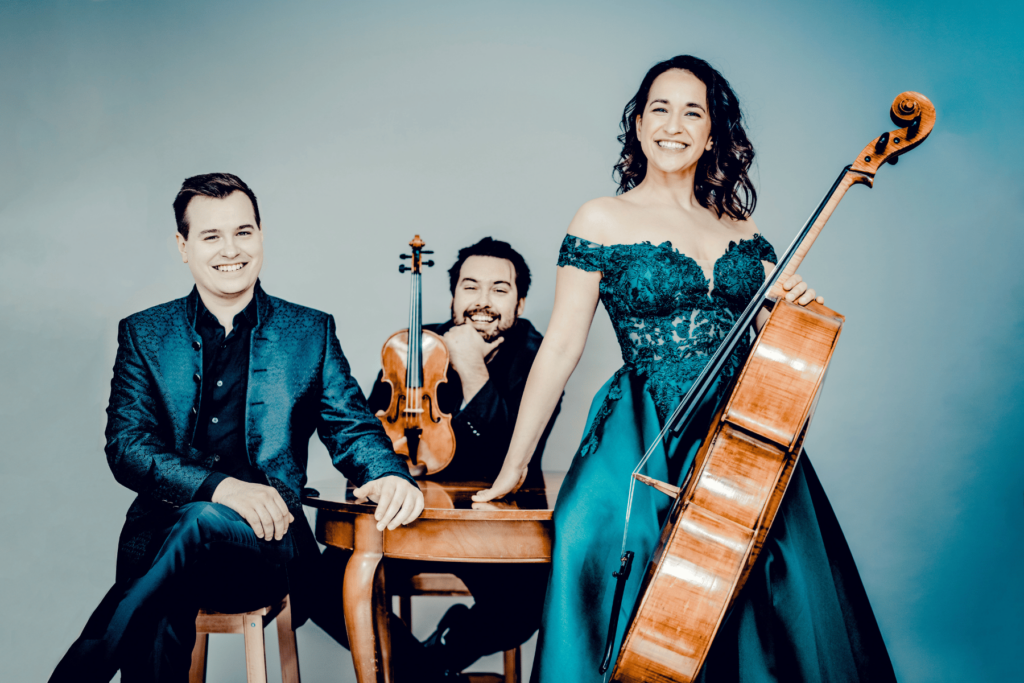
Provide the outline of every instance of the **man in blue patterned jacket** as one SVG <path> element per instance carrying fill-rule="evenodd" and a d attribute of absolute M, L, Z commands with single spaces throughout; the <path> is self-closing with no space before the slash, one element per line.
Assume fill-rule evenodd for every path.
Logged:
<path fill-rule="evenodd" d="M 53 674 L 51 681 L 109 681 L 120 668 L 123 682 L 186 680 L 195 637 L 194 620 L 199 607 L 235 612 L 257 609 L 290 592 L 297 624 L 302 622 L 310 606 L 319 551 L 302 511 L 299 496 L 305 482 L 308 442 L 315 429 L 339 470 L 361 487 L 355 493 L 378 501 L 378 529 L 410 523 L 423 509 L 423 496 L 377 420 L 368 410 L 339 345 L 333 316 L 266 295 L 258 281 L 263 254 L 263 234 L 256 197 L 244 182 L 231 174 L 209 174 L 186 179 L 174 203 L 179 251 L 196 280 L 190 296 L 154 307 L 121 320 L 108 410 L 106 457 L 116 480 L 139 494 L 129 510 L 119 543 L 116 581 Z"/>

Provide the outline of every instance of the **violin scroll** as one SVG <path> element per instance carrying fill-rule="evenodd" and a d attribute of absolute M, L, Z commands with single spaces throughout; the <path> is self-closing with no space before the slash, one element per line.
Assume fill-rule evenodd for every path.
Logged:
<path fill-rule="evenodd" d="M 408 266 L 401 264 L 398 269 L 401 274 L 411 270 L 413 274 L 419 274 L 421 271 L 421 266 L 432 267 L 434 264 L 434 260 L 422 261 L 422 254 L 433 254 L 433 251 L 423 249 L 425 243 L 418 234 L 409 242 L 412 252 L 411 254 L 400 254 L 399 258 L 403 260 L 412 259 L 412 266 Z"/>
<path fill-rule="evenodd" d="M 902 128 L 884 133 L 864 148 L 856 160 L 851 166 L 851 170 L 866 174 L 856 181 L 871 186 L 874 176 L 883 163 L 895 164 L 900 156 L 924 141 L 932 131 L 936 118 L 934 106 L 926 96 L 916 92 L 908 91 L 896 96 L 890 111 L 890 117 L 895 124 Z"/>

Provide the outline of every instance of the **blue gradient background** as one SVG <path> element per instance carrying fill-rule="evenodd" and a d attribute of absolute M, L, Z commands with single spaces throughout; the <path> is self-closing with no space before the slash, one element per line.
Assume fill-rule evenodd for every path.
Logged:
<path fill-rule="evenodd" d="M 495 3 L 157 2 L 0 1 L 0 496 L 2 517 L 0 653 L 6 681 L 44 680 L 112 581 L 118 531 L 133 494 L 115 484 L 103 460 L 102 429 L 118 319 L 188 292 L 192 279 L 174 251 L 171 199 L 184 176 L 218 169 L 239 173 L 259 194 L 266 232 L 265 287 L 276 295 L 336 314 L 343 346 L 364 388 L 376 373 L 380 343 L 406 320 L 407 280 L 396 272 L 397 255 L 414 232 L 422 234 L 446 269 L 458 248 L 489 233 L 521 249 L 536 274 L 526 314 L 543 330 L 550 315 L 557 247 L 574 212 L 583 201 L 615 191 L 610 176 L 620 111 L 649 65 L 680 52 L 702 56 L 721 69 L 739 93 L 758 155 L 755 176 L 760 195 L 755 221 L 778 249 L 784 247 L 845 163 L 889 125 L 888 104 L 903 89 L 924 92 L 938 107 L 938 127 L 922 147 L 880 172 L 875 189 L 853 188 L 800 272 L 848 319 L 807 446 L 854 552 L 900 681 L 1022 681 L 1024 476 L 1019 442 L 1024 233 L 1020 171 L 1024 15 L 1019 2 L 567 2 Z M 550 470 L 568 467 L 593 393 L 620 363 L 611 327 L 600 312 L 544 460 Z M 348 655 L 312 625 L 299 630 L 304 680 L 354 680 Z M 224 635 L 211 647 L 210 680 L 244 681 L 241 641 Z M 440 267 L 425 276 L 428 321 L 447 316 L 447 282 Z M 416 633 L 425 637 L 445 604 L 423 600 L 417 608 Z M 315 441 L 311 477 L 330 476 L 329 460 Z"/>

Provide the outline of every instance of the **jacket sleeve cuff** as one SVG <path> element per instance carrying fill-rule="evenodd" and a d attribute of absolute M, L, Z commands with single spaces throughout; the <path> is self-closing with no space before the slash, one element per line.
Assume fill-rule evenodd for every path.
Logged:
<path fill-rule="evenodd" d="M 507 424 L 507 413 L 503 399 L 492 382 L 489 379 L 455 416 L 478 436 L 492 436 L 503 431 Z"/>
<path fill-rule="evenodd" d="M 192 502 L 212 502 L 212 496 L 217 487 L 224 479 L 228 478 L 228 475 L 220 472 L 213 472 L 204 480 L 191 499 Z"/>
<path fill-rule="evenodd" d="M 419 488 L 418 482 L 409 474 L 408 470 L 403 468 L 403 470 L 397 470 L 384 472 L 373 478 L 368 480 L 365 483 L 388 476 L 396 476 L 404 479 L 418 488 Z"/>

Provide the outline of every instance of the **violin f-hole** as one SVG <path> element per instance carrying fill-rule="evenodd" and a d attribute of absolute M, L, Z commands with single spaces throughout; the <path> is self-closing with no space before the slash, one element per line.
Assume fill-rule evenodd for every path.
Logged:
<path fill-rule="evenodd" d="M 389 413 L 386 417 L 387 422 L 393 424 L 397 421 L 399 416 L 404 412 L 402 406 L 407 403 L 407 396 L 404 394 L 400 394 L 396 403 L 396 409 L 393 415 Z"/>
<path fill-rule="evenodd" d="M 439 416 L 435 417 L 433 408 L 432 397 L 428 394 L 423 396 L 423 401 L 427 418 L 433 423 L 441 423 L 441 417 Z"/>

